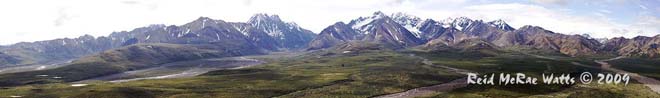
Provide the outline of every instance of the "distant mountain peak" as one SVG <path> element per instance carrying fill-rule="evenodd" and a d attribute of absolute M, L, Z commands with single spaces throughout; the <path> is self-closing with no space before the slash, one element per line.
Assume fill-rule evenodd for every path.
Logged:
<path fill-rule="evenodd" d="M 473 20 L 467 17 L 463 16 L 459 17 L 454 18 L 450 17 L 444 20 L 441 20 L 446 23 L 463 22 L 469 22 L 473 21 Z"/>
<path fill-rule="evenodd" d="M 264 13 L 258 13 L 260 14 L 256 14 L 251 17 L 248 21 L 248 23 L 257 23 L 269 21 L 278 22 L 282 22 L 282 21 L 278 15 L 271 15 Z"/>
<path fill-rule="evenodd" d="M 189 25 L 192 30 L 192 28 L 197 29 L 202 29 L 209 26 L 214 27 L 219 23 L 223 23 L 226 22 L 222 20 L 218 20 L 207 17 L 200 17 L 195 20 L 191 22 L 190 22 L 186 25 Z M 147 28 L 157 29 L 161 29 L 166 30 L 167 28 L 167 26 L 162 24 L 157 24 L 159 25 L 151 25 Z"/>
<path fill-rule="evenodd" d="M 396 12 L 398 13 L 395 13 L 389 16 L 392 18 L 392 19 L 398 22 L 405 22 L 418 21 L 422 21 L 422 19 L 416 16 L 411 15 L 404 13 L 400 12 Z M 399 23 L 402 24 L 404 23 Z"/>
<path fill-rule="evenodd" d="M 460 17 L 458 17 L 453 20 L 467 21 L 469 21 L 473 20 L 468 17 L 462 16 Z"/>
<path fill-rule="evenodd" d="M 422 19 L 416 16 L 401 12 L 396 12 L 398 13 L 394 13 L 390 15 L 390 17 L 395 18 L 405 18 L 416 19 L 420 19 L 420 20 Z"/>
<path fill-rule="evenodd" d="M 505 21 L 501 19 L 496 19 L 498 20 L 494 20 L 490 22 L 501 23 L 505 23 L 506 25 L 506 22 Z"/>
<path fill-rule="evenodd" d="M 253 27 L 268 34 L 269 36 L 274 37 L 279 39 L 282 38 L 282 33 L 284 33 L 280 30 L 283 28 L 289 27 L 287 26 L 292 24 L 283 22 L 279 17 L 278 15 L 271 15 L 264 13 L 260 13 L 252 16 L 248 21 L 249 24 Z"/>
<path fill-rule="evenodd" d="M 321 34 L 327 34 L 320 37 L 313 41 L 312 45 L 312 49 L 315 49 L 319 47 L 325 47 L 331 45 L 335 45 L 341 42 L 356 40 L 366 41 L 390 45 L 396 48 L 400 48 L 422 44 L 422 40 L 419 39 L 421 35 L 418 28 L 414 26 L 421 22 L 422 20 L 416 17 L 402 13 L 394 13 L 389 16 L 380 11 L 376 11 L 371 16 L 361 17 L 352 20 L 347 24 L 345 25 L 339 22 L 334 25 L 327 28 L 322 31 Z"/>
<path fill-rule="evenodd" d="M 458 30 L 462 30 L 472 25 L 475 21 L 467 17 L 461 16 L 463 17 L 451 18 L 451 17 L 441 21 L 444 25 L 442 26 L 446 28 L 452 27 Z"/>
<path fill-rule="evenodd" d="M 208 21 L 212 21 L 214 20 L 208 17 L 200 17 L 195 20 L 190 23 L 202 23 Z M 151 25 L 148 27 L 159 26 L 157 25 Z"/>
<path fill-rule="evenodd" d="M 652 37 L 642 36 L 638 36 L 631 39 L 638 40 L 644 40 L 649 39 Z"/>
<path fill-rule="evenodd" d="M 343 22 L 339 21 L 340 22 L 337 22 L 333 25 L 347 25 Z"/>
<path fill-rule="evenodd" d="M 497 19 L 499 20 L 495 20 L 487 23 L 490 25 L 506 31 L 511 31 L 515 29 L 513 28 L 509 25 L 503 20 L 501 19 Z"/>
<path fill-rule="evenodd" d="M 538 26 L 530 25 L 525 25 L 519 28 L 520 29 L 545 29 L 543 28 Z"/>
<path fill-rule="evenodd" d="M 373 16 L 376 17 L 386 17 L 386 16 L 383 12 L 379 11 L 377 11 L 373 13 Z"/>
<path fill-rule="evenodd" d="M 372 13 L 372 16 L 364 17 L 360 17 L 357 19 L 352 20 L 348 23 L 353 27 L 351 28 L 362 31 L 368 31 L 366 30 L 371 29 L 371 26 L 369 24 L 373 23 L 374 21 L 384 19 L 382 18 L 388 17 L 383 12 L 379 11 Z M 365 33 L 367 32 L 362 32 Z"/>
<path fill-rule="evenodd" d="M 200 17 L 196 20 L 214 20 L 208 17 L 202 17 L 204 16 Z"/>
<path fill-rule="evenodd" d="M 415 16 L 400 12 L 399 12 L 392 14 L 390 17 L 396 22 L 411 32 L 415 37 L 420 38 L 421 38 L 421 33 L 423 32 L 419 31 L 420 25 L 425 21 L 420 18 Z"/>

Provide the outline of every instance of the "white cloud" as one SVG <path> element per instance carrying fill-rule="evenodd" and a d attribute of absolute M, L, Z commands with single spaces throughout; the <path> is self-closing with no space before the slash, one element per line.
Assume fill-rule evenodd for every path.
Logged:
<path fill-rule="evenodd" d="M 594 18 L 593 16 L 583 15 L 576 15 L 570 14 L 572 10 L 555 10 L 536 5 L 513 3 L 506 4 L 488 4 L 468 6 L 463 10 L 457 12 L 465 12 L 458 14 L 474 18 L 487 20 L 502 19 L 506 21 L 514 27 L 520 27 L 524 25 L 533 25 L 540 26 L 544 28 L 558 33 L 571 34 L 590 34 L 591 36 L 600 38 L 605 37 L 609 38 L 614 37 L 634 37 L 639 35 L 650 36 L 658 34 L 658 23 L 652 21 L 659 19 L 656 17 L 650 16 L 643 18 L 638 18 L 647 22 L 642 22 L 640 21 L 636 24 L 621 24 L 612 21 L 604 15 L 602 13 L 607 13 L 609 11 L 601 11 L 599 17 Z M 613 32 L 623 32 L 621 33 L 611 33 Z"/>
<path fill-rule="evenodd" d="M 532 2 L 540 4 L 549 5 L 565 5 L 570 1 L 568 0 L 531 0 Z"/>
<path fill-rule="evenodd" d="M 598 11 L 602 13 L 608 14 L 612 13 L 610 10 L 602 9 Z"/>
<path fill-rule="evenodd" d="M 644 15 L 642 15 L 636 18 L 637 20 L 632 24 L 626 27 L 627 28 L 631 30 L 633 30 L 633 32 L 637 32 L 639 34 L 628 34 L 634 36 L 634 35 L 653 36 L 659 34 L 660 34 L 660 18 L 656 16 Z"/>
<path fill-rule="evenodd" d="M 640 4 L 639 4 L 639 7 L 645 10 L 649 9 L 645 6 Z"/>

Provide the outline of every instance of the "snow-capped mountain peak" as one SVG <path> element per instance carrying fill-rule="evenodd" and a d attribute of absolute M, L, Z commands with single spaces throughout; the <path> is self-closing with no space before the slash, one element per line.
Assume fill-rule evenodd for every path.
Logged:
<path fill-rule="evenodd" d="M 394 13 L 389 16 L 392 17 L 394 19 L 408 19 L 417 20 L 421 20 L 421 18 L 419 18 L 419 17 L 408 14 L 407 13 L 397 12 L 398 13 Z"/>
<path fill-rule="evenodd" d="M 392 14 L 390 17 L 396 22 L 403 25 L 406 24 L 417 25 L 420 21 L 421 23 L 422 19 L 418 17 L 403 13 L 399 12 L 399 13 Z"/>
<path fill-rule="evenodd" d="M 286 22 L 280 19 L 278 15 L 273 14 L 271 15 L 262 13 L 253 15 L 246 23 L 235 23 L 233 28 L 237 28 L 244 35 L 250 38 L 250 40 L 257 41 L 261 45 L 267 46 L 271 50 L 285 47 L 292 48 L 299 48 L 304 46 L 305 42 L 311 40 L 314 35 L 311 31 L 304 29 L 297 24 L 293 22 Z"/>
<path fill-rule="evenodd" d="M 463 23 L 467 23 L 473 21 L 473 20 L 467 17 L 462 17 L 452 18 L 450 17 L 444 20 L 441 21 L 444 23 L 451 23 L 449 24 L 454 23 L 459 23 L 459 24 Z"/>
<path fill-rule="evenodd" d="M 495 20 L 488 23 L 490 23 L 498 25 L 506 25 L 506 22 L 504 20 L 500 19 L 497 19 L 499 20 Z"/>
<path fill-rule="evenodd" d="M 503 20 L 499 19 L 497 20 L 495 20 L 487 23 L 491 26 L 496 27 L 498 28 L 506 31 L 511 31 L 515 29 L 511 27 Z"/>
<path fill-rule="evenodd" d="M 374 12 L 372 17 L 371 15 L 371 18 L 375 18 L 376 19 L 380 18 L 387 17 L 383 12 L 379 11 L 376 12 Z"/>
<path fill-rule="evenodd" d="M 474 22 L 478 22 L 481 20 L 473 20 L 467 17 L 459 17 L 457 18 L 449 18 L 439 21 L 442 23 L 444 28 L 454 28 L 461 31 L 473 25 Z"/>
<path fill-rule="evenodd" d="M 260 14 L 256 14 L 249 19 L 248 23 L 254 23 L 265 22 L 269 21 L 278 22 L 282 22 L 278 15 L 270 15 L 263 13 L 258 13 Z"/>
<path fill-rule="evenodd" d="M 286 23 L 289 25 L 289 29 L 292 30 L 302 31 L 302 28 L 294 22 L 289 22 L 291 23 Z"/>
<path fill-rule="evenodd" d="M 452 24 L 453 26 L 454 27 L 459 30 L 463 30 L 463 29 L 468 27 L 472 25 L 473 20 L 466 17 L 461 17 L 454 19 Z"/>
<path fill-rule="evenodd" d="M 372 13 L 372 16 L 364 17 L 360 17 L 357 19 L 351 20 L 349 23 L 350 26 L 351 24 L 351 28 L 361 31 L 364 33 L 368 33 L 370 32 L 365 32 L 372 28 L 372 25 L 368 25 L 376 20 L 381 19 L 387 17 L 383 12 L 379 11 Z"/>
<path fill-rule="evenodd" d="M 419 31 L 419 25 L 424 21 L 420 18 L 415 16 L 400 12 L 396 13 L 395 13 L 390 16 L 393 20 L 399 24 L 404 27 L 414 35 L 415 37 L 420 38 L 422 32 Z"/>
<path fill-rule="evenodd" d="M 248 20 L 248 24 L 249 22 L 251 26 L 259 29 L 268 34 L 269 36 L 278 38 L 281 37 L 282 33 L 282 32 L 280 29 L 280 27 L 287 27 L 288 24 L 284 23 L 279 17 L 278 15 L 270 15 L 263 13 L 259 13 L 261 14 L 256 14 L 249 19 L 251 20 Z"/>

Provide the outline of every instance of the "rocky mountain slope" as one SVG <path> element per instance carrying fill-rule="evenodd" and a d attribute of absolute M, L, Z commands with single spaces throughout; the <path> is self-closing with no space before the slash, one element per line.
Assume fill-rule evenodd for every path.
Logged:
<path fill-rule="evenodd" d="M 43 64 L 59 62 L 64 62 L 76 58 L 110 49 L 117 48 L 138 43 L 160 43 L 183 44 L 205 44 L 223 42 L 241 43 L 240 45 L 251 47 L 262 52 L 267 51 L 295 50 L 304 47 L 315 35 L 310 31 L 302 28 L 293 23 L 282 22 L 277 15 L 257 14 L 246 23 L 238 22 L 228 22 L 221 20 L 216 20 L 205 17 L 201 17 L 189 23 L 178 26 L 172 25 L 168 26 L 164 25 L 152 25 L 135 29 L 130 31 L 115 32 L 107 36 L 99 37 L 95 37 L 87 35 L 76 38 L 69 38 L 32 42 L 25 42 L 3 47 L 0 47 L 0 66 L 14 66 L 30 64 Z M 232 43 L 222 43 L 226 45 Z"/>
<path fill-rule="evenodd" d="M 189 23 L 178 26 L 154 25 L 139 28 L 129 31 L 115 32 L 107 36 L 95 37 L 87 35 L 76 38 L 69 38 L 32 42 L 26 42 L 0 47 L 0 66 L 16 66 L 34 64 L 48 64 L 65 62 L 73 59 L 111 49 L 139 43 L 202 44 L 222 42 L 236 42 L 248 47 L 253 47 L 262 52 L 269 51 L 295 50 L 303 48 L 310 50 L 323 49 L 347 43 L 347 46 L 360 46 L 360 42 L 367 42 L 371 44 L 381 44 L 384 48 L 399 49 L 421 46 L 427 49 L 443 47 L 453 47 L 467 40 L 476 39 L 488 43 L 494 47 L 499 48 L 518 48 L 535 49 L 558 52 L 570 56 L 579 56 L 606 53 L 629 56 L 645 56 L 656 57 L 660 54 L 658 46 L 658 36 L 652 37 L 636 37 L 631 39 L 621 38 L 615 38 L 607 40 L 599 40 L 579 35 L 568 35 L 553 32 L 537 26 L 525 26 L 515 29 L 502 20 L 489 21 L 475 20 L 466 17 L 450 18 L 442 20 L 424 19 L 403 13 L 396 13 L 388 15 L 378 11 L 369 16 L 362 17 L 346 22 L 338 22 L 325 28 L 317 36 L 308 30 L 304 29 L 293 23 L 282 21 L 278 15 L 258 14 L 254 15 L 246 22 L 228 22 L 221 20 L 216 20 L 205 17 L 201 17 Z"/>
<path fill-rule="evenodd" d="M 240 31 L 251 40 L 255 42 L 258 45 L 271 50 L 292 49 L 296 49 L 303 48 L 317 35 L 310 31 L 300 27 L 295 23 L 290 23 L 284 22 L 280 19 L 278 15 L 256 14 L 249 19 L 247 23 L 232 23 L 232 25 Z"/>
<path fill-rule="evenodd" d="M 654 56 L 658 55 L 657 41 L 657 37 L 639 37 L 631 39 L 619 38 L 615 38 L 601 43 L 599 39 L 595 39 L 587 36 L 577 35 L 569 35 L 552 32 L 541 27 L 528 25 L 515 29 L 502 20 L 487 21 L 479 20 L 474 20 L 466 17 L 450 18 L 438 21 L 431 19 L 423 19 L 402 13 L 395 13 L 391 15 L 386 15 L 381 12 L 375 12 L 372 16 L 362 17 L 352 20 L 347 24 L 342 22 L 338 22 L 328 27 L 321 32 L 318 37 L 310 42 L 308 49 L 311 50 L 327 48 L 346 43 L 357 41 L 381 44 L 393 49 L 401 49 L 416 46 L 420 46 L 425 49 L 455 47 L 462 47 L 461 45 L 468 40 L 468 42 L 485 42 L 486 47 L 491 47 L 501 49 L 515 50 L 524 49 L 534 49 L 546 51 L 552 51 L 571 56 L 584 56 L 615 52 L 620 55 L 631 55 Z"/>
<path fill-rule="evenodd" d="M 658 36 L 652 37 L 639 36 L 631 39 L 621 38 L 622 37 L 617 38 L 613 38 L 606 41 L 602 47 L 603 50 L 611 51 L 624 56 L 641 56 L 656 57 L 660 56 L 660 35 L 656 35 Z"/>
<path fill-rule="evenodd" d="M 395 21 L 390 17 L 381 12 L 375 12 L 372 16 L 366 17 L 361 17 L 357 19 L 352 20 L 347 24 L 340 22 L 336 23 L 320 32 L 319 36 L 310 43 L 308 49 L 316 49 L 327 48 L 344 42 L 355 41 L 362 41 L 373 42 L 381 44 L 384 44 L 393 48 L 403 48 L 407 47 L 416 46 L 424 43 L 424 41 L 418 38 L 421 35 L 410 31 L 400 24 Z"/>

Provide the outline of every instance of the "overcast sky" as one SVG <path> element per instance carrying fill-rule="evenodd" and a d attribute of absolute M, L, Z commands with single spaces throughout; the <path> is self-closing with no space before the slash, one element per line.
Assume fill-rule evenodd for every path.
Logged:
<path fill-rule="evenodd" d="M 335 22 L 342 21 L 346 22 L 361 16 L 367 16 L 376 11 L 382 11 L 388 13 L 402 12 L 424 18 L 431 18 L 437 20 L 462 16 L 489 21 L 502 18 L 515 28 L 525 25 L 536 25 L 559 33 L 572 34 L 589 34 L 593 37 L 632 37 L 640 35 L 649 36 L 660 34 L 660 0 L 499 0 L 495 1 L 483 0 L 453 0 L 449 1 L 433 0 L 1 0 L 0 5 L 0 45 L 6 45 L 24 41 L 28 42 L 61 38 L 74 38 L 86 34 L 97 36 L 105 36 L 115 31 L 127 31 L 152 24 L 181 25 L 202 16 L 233 22 L 246 22 L 254 13 L 278 14 L 284 21 L 295 22 L 304 28 L 309 29 L 316 33 Z"/>

